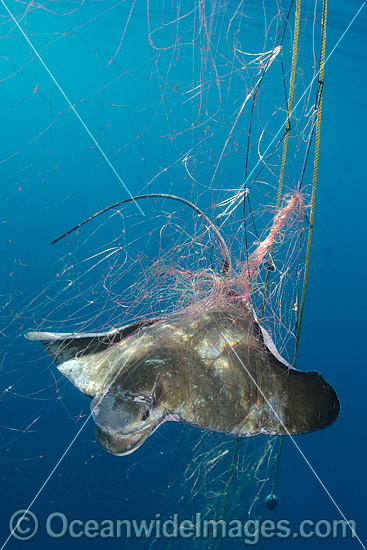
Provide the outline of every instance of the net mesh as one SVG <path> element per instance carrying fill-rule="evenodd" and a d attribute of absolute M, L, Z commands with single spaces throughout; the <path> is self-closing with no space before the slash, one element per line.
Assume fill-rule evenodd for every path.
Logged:
<path fill-rule="evenodd" d="M 8 135 L 1 152 L 3 222 L 1 284 L 2 394 L 2 475 L 10 496 L 22 486 L 31 497 L 89 413 L 89 399 L 77 393 L 52 366 L 44 350 L 23 339 L 25 330 L 49 330 L 60 332 L 109 330 L 139 319 L 166 316 L 212 294 L 214 276 L 220 276 L 223 260 L 215 235 L 195 212 L 178 202 L 157 198 L 138 202 L 117 207 L 50 247 L 53 239 L 103 207 L 134 194 L 171 193 L 197 204 L 220 229 L 230 251 L 234 278 L 247 271 L 251 256 L 270 231 L 276 213 L 291 69 L 294 22 L 293 2 L 259 2 L 173 1 L 138 3 L 134 0 L 108 4 L 97 2 L 8 2 L 11 11 L 122 180 L 122 185 L 11 18 L 4 11 L 1 22 L 1 116 Z M 171 423 L 154 434 L 139 455 L 132 455 L 107 468 L 109 458 L 94 439 L 92 424 L 85 429 L 39 498 L 61 506 L 91 497 L 94 503 L 144 502 L 143 517 L 159 508 L 165 518 L 174 510 L 188 517 L 198 510 L 207 518 L 261 517 L 265 514 L 264 497 L 270 492 L 279 442 L 276 438 L 234 439 Z M 248 298 L 283 355 L 291 360 L 304 264 L 304 246 L 307 216 L 294 214 L 277 234 L 270 254 L 259 265 Z M 302 177 L 302 196 L 307 208 L 310 192 L 309 146 L 317 116 L 315 87 L 307 87 L 318 69 L 320 20 L 319 6 L 307 1 L 302 6 L 295 84 L 282 202 L 284 206 Z M 71 494 L 74 479 L 83 479 L 79 496 Z M 265 303 L 262 297 L 269 272 Z"/>

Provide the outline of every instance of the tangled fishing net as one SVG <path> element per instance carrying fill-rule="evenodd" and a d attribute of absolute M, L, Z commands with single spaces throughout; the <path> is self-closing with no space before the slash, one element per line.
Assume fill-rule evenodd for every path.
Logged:
<path fill-rule="evenodd" d="M 89 413 L 89 399 L 76 394 L 66 380 L 54 370 L 46 353 L 23 339 L 25 330 L 51 330 L 55 332 L 104 332 L 144 318 L 164 317 L 199 303 L 211 304 L 237 294 L 248 301 L 284 357 L 292 363 L 305 267 L 312 187 L 314 137 L 319 109 L 318 69 L 321 46 L 321 8 L 313 2 L 303 4 L 301 18 L 295 2 L 171 2 L 141 4 L 131 0 L 109 5 L 97 2 L 9 3 L 11 11 L 47 67 L 48 73 L 7 12 L 2 13 L 2 78 L 2 117 L 10 129 L 1 157 L 3 188 L 3 263 L 1 274 L 2 395 L 2 474 L 10 496 L 23 487 L 30 500 Z M 60 508 L 81 499 L 141 506 L 143 518 L 158 510 L 167 518 L 174 511 L 191 518 L 197 510 L 209 519 L 266 517 L 265 496 L 271 492 L 280 441 L 276 438 L 237 439 L 171 423 L 137 454 L 107 466 L 110 457 L 96 443 L 91 424 L 83 431 L 39 498 Z M 201 216 L 185 204 L 159 196 L 115 207 L 50 247 L 49 243 L 102 208 L 132 196 L 163 193 L 179 196 L 199 207 L 211 221 L 227 245 L 227 258 L 215 232 Z M 71 495 L 74 479 L 82 480 L 79 496 Z M 56 80 L 74 108 L 65 101 Z"/>

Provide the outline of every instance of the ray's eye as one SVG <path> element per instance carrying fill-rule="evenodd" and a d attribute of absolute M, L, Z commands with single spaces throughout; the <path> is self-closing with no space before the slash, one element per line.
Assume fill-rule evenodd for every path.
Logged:
<path fill-rule="evenodd" d="M 150 415 L 150 409 L 148 409 L 143 413 L 142 418 L 142 420 L 145 421 L 149 419 Z"/>

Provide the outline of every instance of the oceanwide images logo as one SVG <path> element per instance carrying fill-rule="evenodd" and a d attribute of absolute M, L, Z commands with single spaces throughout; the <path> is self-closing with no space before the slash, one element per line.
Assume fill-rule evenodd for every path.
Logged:
<path fill-rule="evenodd" d="M 52 539 L 57 539 L 68 537 L 75 539 L 83 538 L 92 539 L 98 538 L 105 539 L 170 539 L 174 538 L 195 539 L 229 539 L 240 540 L 248 545 L 256 545 L 261 538 L 268 539 L 276 537 L 281 539 L 296 538 L 310 539 L 339 538 L 356 537 L 356 522 L 352 520 L 320 520 L 316 522 L 309 519 L 304 520 L 295 528 L 289 520 L 246 520 L 234 519 L 227 521 L 202 518 L 202 513 L 196 513 L 194 520 L 180 518 L 177 512 L 170 518 L 163 520 L 160 514 L 156 514 L 154 519 L 147 520 L 123 519 L 105 519 L 98 521 L 94 519 L 83 520 L 79 519 L 69 519 L 64 513 L 56 511 L 50 514 L 42 524 L 31 510 L 18 510 L 11 517 L 9 521 L 10 535 L 20 541 L 27 541 L 35 537 L 41 530 Z"/>

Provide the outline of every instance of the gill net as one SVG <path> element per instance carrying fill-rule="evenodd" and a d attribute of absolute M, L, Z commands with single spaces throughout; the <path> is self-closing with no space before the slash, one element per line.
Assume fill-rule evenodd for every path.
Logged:
<path fill-rule="evenodd" d="M 56 80 L 52 79 L 5 10 L 2 16 L 2 116 L 9 133 L 1 157 L 4 263 L 1 272 L 2 406 L 2 475 L 11 501 L 21 488 L 30 498 L 89 412 L 89 400 L 77 394 L 52 366 L 46 354 L 23 340 L 25 330 L 102 332 L 138 319 L 168 315 L 212 293 L 213 274 L 221 271 L 221 256 L 214 236 L 200 218 L 182 205 L 158 199 L 115 209 L 51 248 L 48 243 L 101 207 L 136 194 L 173 193 L 198 205 L 218 227 L 229 248 L 234 269 L 239 272 L 268 233 L 275 215 L 298 184 L 309 208 L 304 215 L 293 215 L 276 238 L 251 290 L 251 303 L 286 359 L 295 359 L 305 298 L 314 213 L 325 53 L 326 3 L 290 1 L 270 5 L 266 2 L 152 2 L 142 5 L 133 0 L 108 6 L 98 3 L 9 3 L 12 13 Z M 97 507 L 128 516 L 134 512 L 150 518 L 158 509 L 165 518 L 175 511 L 190 519 L 198 510 L 204 519 L 266 518 L 265 496 L 275 491 L 274 478 L 281 442 L 279 438 L 234 439 L 171 423 L 157 432 L 139 453 L 113 462 L 95 441 L 92 424 L 84 431 L 39 498 L 43 506 L 68 508 L 93 501 Z M 70 104 L 60 92 L 54 81 L 58 81 Z M 71 489 L 78 479 L 78 497 Z"/>

